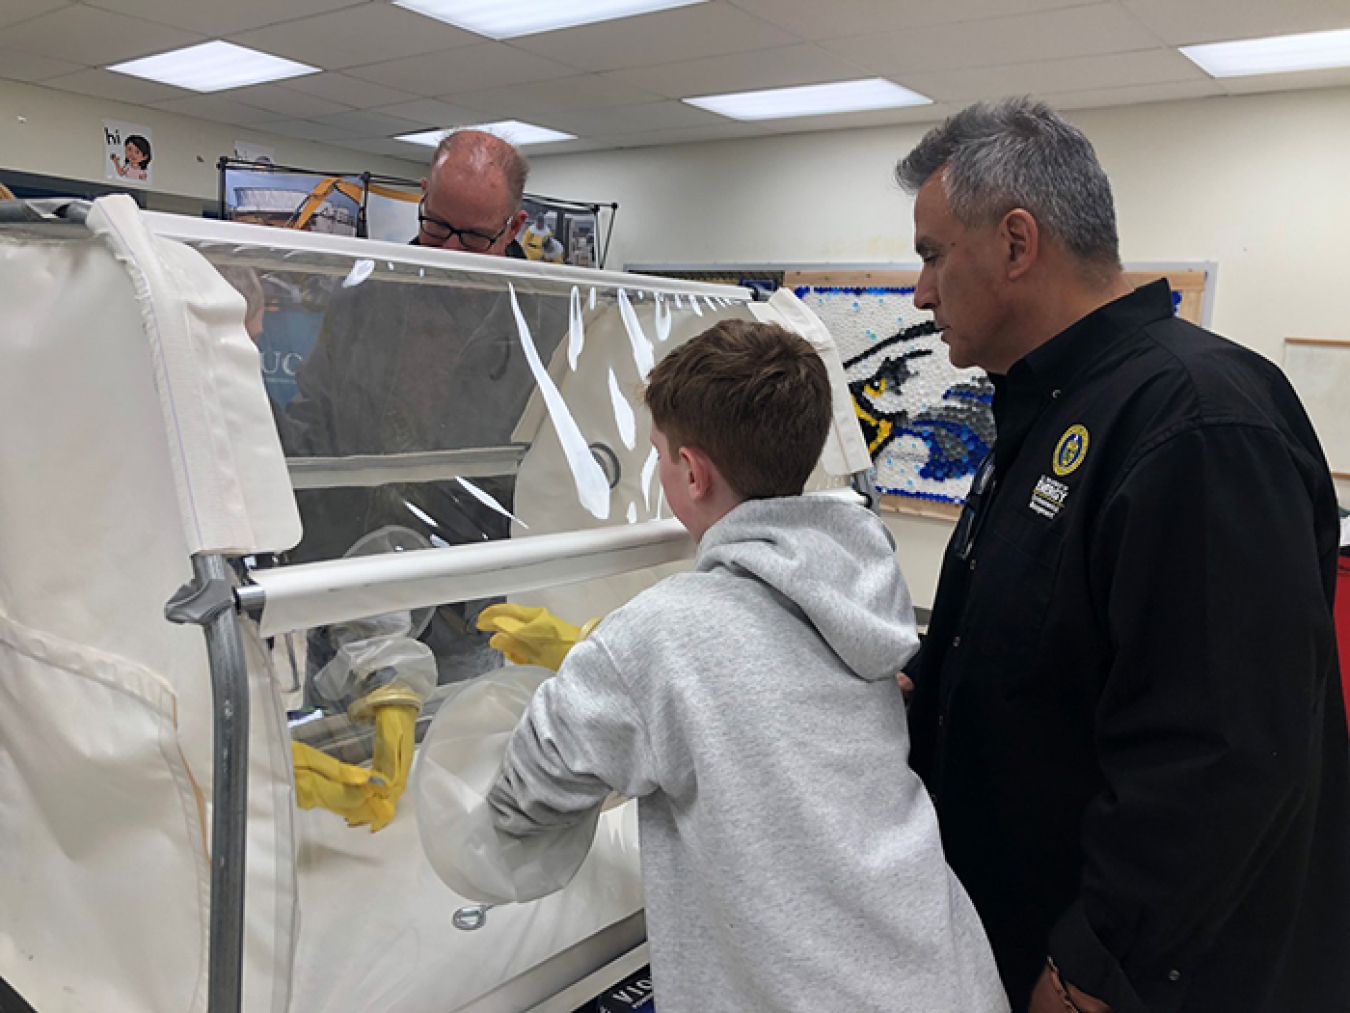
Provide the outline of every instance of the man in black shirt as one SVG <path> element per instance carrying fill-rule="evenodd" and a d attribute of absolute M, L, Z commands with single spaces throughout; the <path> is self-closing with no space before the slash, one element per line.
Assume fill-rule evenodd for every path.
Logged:
<path fill-rule="evenodd" d="M 916 246 L 924 264 L 914 301 L 933 312 L 956 366 L 981 365 L 994 376 L 997 444 L 975 481 L 945 557 L 927 642 L 911 668 L 913 763 L 934 795 L 949 860 L 985 921 L 1014 1010 L 1213 1013 L 1350 1009 L 1350 758 L 1331 618 L 1338 528 L 1333 484 L 1308 418 L 1282 374 L 1264 358 L 1176 318 L 1165 282 L 1132 291 L 1121 274 L 1110 186 L 1085 135 L 1039 102 L 1011 100 L 969 107 L 929 133 L 896 169 L 900 183 L 915 196 Z"/>

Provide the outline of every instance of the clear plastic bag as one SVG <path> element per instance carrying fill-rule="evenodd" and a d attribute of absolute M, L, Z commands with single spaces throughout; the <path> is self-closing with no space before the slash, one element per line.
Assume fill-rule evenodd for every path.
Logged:
<path fill-rule="evenodd" d="M 385 686 L 398 686 L 409 690 L 423 700 L 428 698 L 438 682 L 435 656 L 427 645 L 403 635 L 393 635 L 351 640 L 342 644 L 334 656 L 314 677 L 314 690 L 317 698 L 336 711 L 345 712 L 350 704 Z"/>
<path fill-rule="evenodd" d="M 419 831 L 424 851 L 438 876 L 459 895 L 475 902 L 496 904 L 534 900 L 564 888 L 573 877 L 589 852 L 600 812 L 600 806 L 580 825 L 548 831 L 521 840 L 502 833 L 494 826 L 487 797 L 500 772 L 507 745 L 534 692 L 552 673 L 540 667 L 510 666 L 470 681 L 442 705 L 423 741 L 414 776 Z"/>
<path fill-rule="evenodd" d="M 313 687 L 315 699 L 329 710 L 343 713 L 354 702 L 385 686 L 396 685 L 409 690 L 425 701 L 437 684 L 437 670 L 433 651 L 417 639 L 428 625 L 433 609 L 397 611 L 356 619 L 329 627 L 328 642 L 336 649 L 333 656 L 313 677 Z M 369 533 L 357 541 L 345 555 L 350 557 L 429 549 L 431 544 L 415 531 L 391 524 Z"/>

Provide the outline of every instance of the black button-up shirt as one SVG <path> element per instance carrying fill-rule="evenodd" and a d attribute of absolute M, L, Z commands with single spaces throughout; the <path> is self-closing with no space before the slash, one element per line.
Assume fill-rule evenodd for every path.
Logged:
<path fill-rule="evenodd" d="M 1067 979 L 1124 1012 L 1350 1008 L 1350 806 L 1346 733 L 1331 614 L 1337 535 L 1334 489 L 1315 435 L 1285 377 L 1262 357 L 1173 317 L 1169 288 L 1160 281 L 1103 307 L 1032 352 L 995 381 L 996 449 L 947 550 L 925 649 L 911 671 L 917 685 L 911 716 L 914 764 L 934 795 L 948 856 L 984 920 L 1016 1011 L 1051 953 Z"/>

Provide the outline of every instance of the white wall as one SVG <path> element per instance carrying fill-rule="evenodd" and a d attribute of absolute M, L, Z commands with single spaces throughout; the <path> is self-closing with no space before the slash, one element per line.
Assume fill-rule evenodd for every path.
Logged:
<path fill-rule="evenodd" d="M 1278 362 L 1285 336 L 1350 339 L 1345 280 L 1350 259 L 1350 89 L 1331 89 L 1078 111 L 1067 114 L 1090 136 L 1113 183 L 1125 261 L 1214 261 L 1218 266 L 1212 327 Z M 905 126 L 537 158 L 530 185 L 542 191 L 621 203 L 609 266 L 631 263 L 744 263 L 913 262 L 911 202 L 892 181 L 893 164 L 923 135 L 924 126 Z M 949 524 L 893 514 L 890 521 L 917 603 L 929 605 Z M 1344 500 L 1350 503 L 1350 483 L 1340 483 Z"/>
<path fill-rule="evenodd" d="M 214 201 L 218 191 L 217 158 L 232 154 L 237 140 L 274 147 L 276 164 L 337 171 L 367 171 L 418 179 L 424 172 L 421 164 L 269 134 L 262 130 L 237 127 L 56 90 L 0 80 L 0 168 L 105 183 L 102 125 L 104 118 L 146 125 L 153 130 L 153 190 Z"/>

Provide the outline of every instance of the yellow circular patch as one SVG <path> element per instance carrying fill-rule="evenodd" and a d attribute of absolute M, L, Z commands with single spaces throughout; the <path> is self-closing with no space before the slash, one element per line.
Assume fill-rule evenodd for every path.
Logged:
<path fill-rule="evenodd" d="M 1060 439 L 1055 449 L 1053 459 L 1053 471 L 1058 476 L 1065 476 L 1077 469 L 1085 457 L 1089 446 L 1089 433 L 1083 425 L 1074 425 L 1066 431 Z"/>

